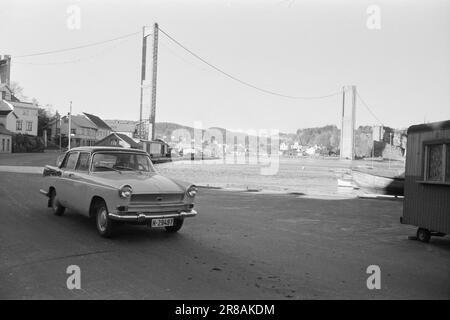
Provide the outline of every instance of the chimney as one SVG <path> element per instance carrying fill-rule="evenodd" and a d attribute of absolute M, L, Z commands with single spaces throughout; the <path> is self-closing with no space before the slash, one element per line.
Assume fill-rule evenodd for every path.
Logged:
<path fill-rule="evenodd" d="M 0 55 L 0 82 L 1 84 L 5 84 L 10 87 L 10 78 L 11 60 L 11 56 L 9 55 Z"/>

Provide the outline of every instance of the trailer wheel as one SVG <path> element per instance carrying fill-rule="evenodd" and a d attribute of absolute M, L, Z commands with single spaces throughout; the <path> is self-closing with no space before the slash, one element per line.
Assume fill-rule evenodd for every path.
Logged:
<path fill-rule="evenodd" d="M 431 235 L 430 231 L 426 229 L 422 228 L 418 228 L 417 233 L 417 239 L 421 241 L 421 242 L 428 243 L 430 241 Z"/>

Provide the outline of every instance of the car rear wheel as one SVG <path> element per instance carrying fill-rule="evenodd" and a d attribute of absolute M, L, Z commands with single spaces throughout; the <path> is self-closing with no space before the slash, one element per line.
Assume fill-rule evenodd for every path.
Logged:
<path fill-rule="evenodd" d="M 183 225 L 184 219 L 175 219 L 174 221 L 174 225 L 169 227 L 165 227 L 166 232 L 173 233 L 175 233 L 179 231 Z"/>
<path fill-rule="evenodd" d="M 50 206 L 52 209 L 53 213 L 57 216 L 62 216 L 65 210 L 65 207 L 64 207 L 60 204 L 55 190 L 53 188 L 50 192 L 49 200 L 50 204 Z"/>
<path fill-rule="evenodd" d="M 108 213 L 108 211 L 106 205 L 104 201 L 97 201 L 94 208 L 96 222 L 96 226 L 99 233 L 102 237 L 111 237 L 114 235 L 115 229 L 115 221 L 109 218 Z"/>

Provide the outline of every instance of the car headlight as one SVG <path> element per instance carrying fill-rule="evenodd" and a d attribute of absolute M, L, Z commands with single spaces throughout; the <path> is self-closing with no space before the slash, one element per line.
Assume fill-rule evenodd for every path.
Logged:
<path fill-rule="evenodd" d="M 131 186 L 127 185 L 123 185 L 119 190 L 119 195 L 120 197 L 125 199 L 130 197 L 132 193 L 132 189 Z"/>
<path fill-rule="evenodd" d="M 191 186 L 187 189 L 186 194 L 190 197 L 195 197 L 195 196 L 197 192 L 197 187 L 193 185 Z"/>

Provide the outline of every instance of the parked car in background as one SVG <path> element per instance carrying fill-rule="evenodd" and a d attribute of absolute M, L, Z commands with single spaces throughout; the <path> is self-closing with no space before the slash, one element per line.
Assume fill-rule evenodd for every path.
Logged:
<path fill-rule="evenodd" d="M 61 162 L 56 166 L 47 165 L 44 169 L 44 185 L 40 192 L 48 197 L 48 206 L 52 208 L 55 215 L 61 216 L 67 208 L 91 217 L 95 218 L 97 229 L 100 235 L 106 237 L 112 236 L 118 224 L 122 223 L 145 224 L 152 228 L 164 228 L 168 232 L 177 232 L 182 226 L 185 218 L 197 216 L 197 212 L 193 208 L 197 189 L 195 185 L 165 177 L 157 173 L 147 153 L 143 150 L 111 147 L 78 147 L 66 152 Z"/>

